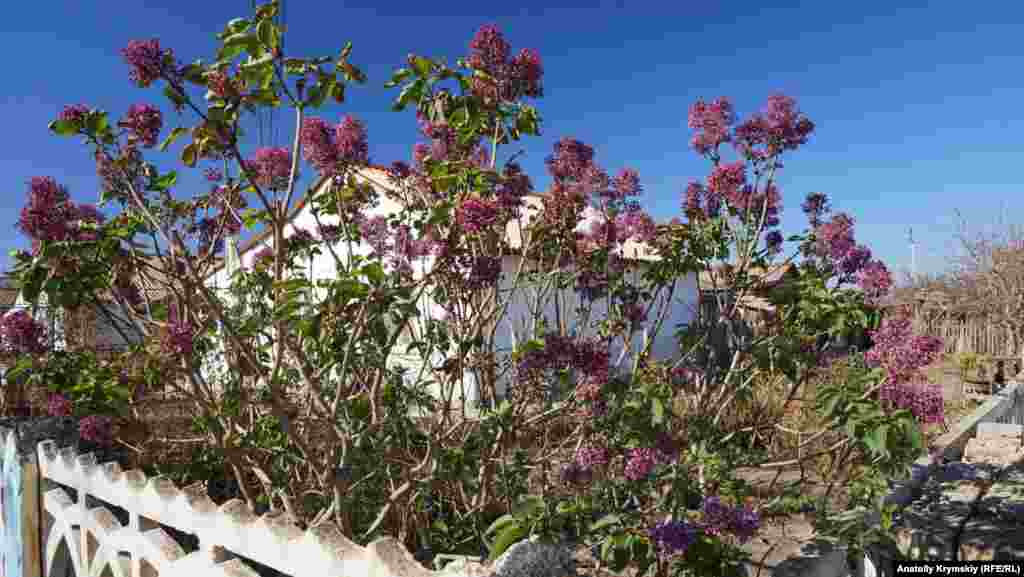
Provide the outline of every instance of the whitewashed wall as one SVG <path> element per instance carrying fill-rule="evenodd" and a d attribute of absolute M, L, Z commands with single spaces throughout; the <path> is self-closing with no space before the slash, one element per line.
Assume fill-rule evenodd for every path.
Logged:
<path fill-rule="evenodd" d="M 655 312 L 665 306 L 669 309 L 660 329 L 655 335 L 651 353 L 654 359 L 667 359 L 677 352 L 674 334 L 678 325 L 689 322 L 695 317 L 697 301 L 696 274 L 678 280 L 672 294 L 661 294 Z M 499 323 L 496 337 L 497 353 L 510 353 L 516 343 L 532 335 L 532 327 L 527 325 L 530 296 L 522 292 L 511 296 L 508 311 Z M 324 249 L 321 254 L 312 258 L 303 270 L 312 280 L 333 278 L 336 272 L 334 257 Z M 553 322 L 557 305 L 572 318 L 581 298 L 571 289 L 560 290 L 557 300 L 552 300 L 545 309 L 545 315 Z M 292 236 L 296 229 L 304 229 L 315 235 L 318 229 L 316 220 L 307 205 L 297 212 L 285 231 L 285 238 Z M 633 274 L 640 274 L 648 261 L 653 258 L 642 245 L 628 243 L 624 254 L 634 260 Z M 504 296 L 510 293 L 514 275 L 520 264 L 520 257 L 508 257 L 503 264 L 503 272 L 500 288 Z M 265 239 L 248 247 L 239 256 L 240 267 L 251 268 L 256 255 L 263 249 L 272 245 L 272 239 Z M 417 354 L 394 354 L 395 365 L 409 368 L 409 377 L 413 380 L 423 365 Z M 369 215 L 384 216 L 396 213 L 402 208 L 397 202 L 381 193 L 379 205 L 370 210 Z M 463 381 L 462 397 L 472 406 L 479 399 L 474 377 L 467 373 Z M 507 240 L 513 248 L 521 246 L 521 224 L 514 222 L 507 227 Z M 212 286 L 225 287 L 233 271 L 226 266 L 210 278 Z M 527 204 L 521 222 L 525 223 L 541 206 L 539 197 L 527 197 Z M 385 172 L 375 169 L 368 169 L 366 175 L 378 189 L 387 181 Z M 420 309 L 435 318 L 444 311 L 425 299 Z M 347 259 L 349 249 L 346 243 L 340 243 L 333 248 L 342 261 Z M 634 352 L 640 349 L 644 335 L 639 333 L 630 347 Z M 364 244 L 352 248 L 355 254 L 368 255 L 370 248 Z M 337 216 L 320 216 L 321 224 L 337 224 Z M 594 315 L 604 315 L 603 303 L 599 302 L 594 305 Z M 588 212 L 579 228 L 589 226 L 589 220 L 597 216 Z M 424 260 L 419 266 L 421 272 L 429 268 L 430 260 Z M 499 383 L 499 395 L 504 393 L 505 383 Z M 439 357 L 433 360 L 437 367 L 444 359 Z M 616 356 L 622 349 L 621 344 L 613 352 Z M 577 323 L 571 322 L 568 328 L 576 328 Z M 593 334 L 593 328 L 588 328 L 584 333 Z"/>

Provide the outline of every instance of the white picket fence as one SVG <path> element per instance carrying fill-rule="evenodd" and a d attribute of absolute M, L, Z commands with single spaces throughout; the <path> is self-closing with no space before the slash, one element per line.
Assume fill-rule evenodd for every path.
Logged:
<path fill-rule="evenodd" d="M 5 508 L 0 530 L 3 544 L 18 544 L 20 552 L 5 548 L 1 569 L 5 577 L 63 577 L 73 575 L 83 577 L 259 577 L 255 570 L 237 557 L 243 557 L 294 577 L 448 577 L 486 575 L 485 568 L 469 561 L 441 571 L 430 571 L 419 564 L 400 542 L 387 536 L 362 547 L 346 539 L 332 522 L 303 531 L 281 513 L 271 512 L 257 517 L 242 500 L 232 500 L 218 507 L 199 484 L 180 489 L 164 478 L 148 478 L 139 470 L 122 471 L 117 463 L 98 464 L 93 454 L 77 454 L 73 447 L 58 448 L 53 440 L 38 443 L 38 462 L 18 456 L 14 431 L 0 429 L 4 457 L 4 470 L 22 481 L 15 493 L 21 508 Z M 198 538 L 199 550 L 188 552 L 162 528 L 161 524 Z M 128 512 L 128 524 L 123 526 L 112 511 L 116 507 Z M 5 475 L 5 489 L 10 487 L 11 476 Z"/>
<path fill-rule="evenodd" d="M 443 571 L 426 570 L 397 540 L 386 536 L 362 547 L 345 538 L 334 524 L 328 523 L 303 531 L 279 511 L 256 516 L 243 501 L 235 499 L 217 507 L 200 483 L 180 490 L 165 478 L 148 478 L 139 470 L 122 471 L 116 462 L 97 464 L 95 454 L 78 454 L 72 447 L 58 448 L 54 441 L 39 442 L 35 459 L 18 454 L 15 432 L 0 427 L 0 577 L 255 577 L 259 575 L 240 556 L 294 577 L 470 577 L 488 575 L 495 569 L 471 562 L 452 564 Z M 938 441 L 955 460 L 980 423 L 1024 423 L 1024 385 L 1012 383 Z M 845 566 L 844 555 L 834 553 L 814 558 L 796 558 L 775 570 L 775 576 L 845 577 L 851 574 Z M 886 501 L 905 504 L 912 500 L 934 466 L 925 458 L 918 462 L 923 474 L 897 485 Z M 187 552 L 160 524 L 198 538 L 198 550 Z M 869 577 L 883 574 L 884 560 L 868 559 L 852 574 Z M 112 511 L 116 508 L 129 514 L 124 526 Z"/>

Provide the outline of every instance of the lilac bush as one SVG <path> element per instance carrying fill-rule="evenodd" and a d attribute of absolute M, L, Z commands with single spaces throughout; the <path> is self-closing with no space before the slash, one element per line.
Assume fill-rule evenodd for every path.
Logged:
<path fill-rule="evenodd" d="M 775 333 L 742 346 L 709 345 L 706 337 L 738 317 L 741 298 L 765 288 L 752 272 L 786 262 L 781 224 L 782 192 L 776 179 L 783 155 L 804 146 L 815 127 L 789 96 L 772 95 L 763 110 L 738 123 L 730 100 L 698 101 L 688 112 L 694 150 L 710 163 L 709 176 L 688 186 L 682 198 L 685 219 L 661 227 L 642 209 L 642 177 L 634 168 L 605 169 L 593 147 L 573 137 L 559 138 L 545 164 L 553 184 L 542 196 L 509 153 L 517 140 L 540 133 L 535 100 L 543 96 L 544 66 L 535 50 L 514 48 L 496 26 L 481 26 L 455 65 L 411 53 L 388 85 L 399 89 L 394 109 L 413 108 L 419 136 L 409 159 L 371 168 L 367 126 L 349 114 L 336 121 L 314 115 L 328 98 L 344 105 L 347 87 L 366 79 L 350 61 L 351 45 L 328 58 L 304 58 L 285 53 L 273 1 L 226 25 L 212 63 L 183 64 L 157 40 L 132 41 L 123 52 L 131 81 L 142 88 L 160 86 L 172 107 L 195 124 L 167 132 L 155 105 L 136 104 L 113 126 L 99 109 L 70 106 L 50 125 L 56 134 L 83 138 L 96 161 L 101 207 L 113 216 L 71 203 L 54 180 L 33 181 L 22 229 L 50 259 L 20 255 L 16 269 L 28 298 L 113 295 L 145 337 L 138 351 L 169 387 L 191 399 L 200 431 L 250 506 L 278 498 L 306 524 L 329 519 L 348 537 L 366 543 L 385 532 L 402 537 L 411 550 L 433 549 L 498 556 L 514 536 L 535 530 L 547 539 L 565 530 L 602 547 L 602 561 L 668 574 L 671 564 L 726 563 L 761 525 L 757 505 L 730 506 L 746 497 L 723 463 L 757 465 L 764 456 L 738 456 L 721 420 L 751 393 L 754 372 L 789 370 L 797 381 L 821 350 L 800 347 L 829 330 L 846 330 L 886 288 L 884 267 L 852 239 L 852 218 L 824 218 L 827 199 L 813 196 L 804 206 L 815 220 L 801 244 L 810 264 L 796 271 L 795 291 L 774 291 L 773 304 L 784 310 Z M 651 359 L 655 336 L 664 330 L 678 279 L 710 270 L 737 297 L 680 332 L 679 352 L 664 365 Z M 247 153 L 239 127 L 244 109 L 283 107 L 293 111 L 297 133 L 290 148 L 268 146 Z M 209 190 L 179 195 L 178 175 L 153 159 L 173 146 L 183 168 L 202 170 Z M 259 229 L 262 241 L 243 270 L 226 271 L 224 248 L 232 237 Z M 320 179 L 302 200 L 313 222 L 301 231 L 286 219 L 298 200 L 297 177 L 307 170 Z M 640 275 L 625 250 L 638 242 L 656 257 Z M 559 319 L 545 314 L 560 295 L 572 295 L 579 305 Z M 548 494 L 535 472 L 551 469 L 568 493 Z M 100 416 L 85 423 L 82 438 L 110 440 Z M 328 278 L 308 278 L 310 257 L 333 264 Z M 514 325 L 514 350 L 499 350 L 504 321 Z M 511 319 L 512 300 L 522 294 L 528 314 Z M 464 391 L 476 385 L 482 406 L 472 407 Z M 249 482 L 256 470 L 281 492 Z M 676 414 L 677 400 L 695 409 L 691 419 Z M 709 498 L 701 512 L 688 509 L 693 497 Z M 395 351 L 416 362 L 396 367 Z M 381 214 L 385 194 L 397 212 Z M 655 511 L 672 515 L 662 523 L 651 522 Z M 489 524 L 499 539 L 480 539 Z M 60 272 L 67 281 L 42 284 Z"/>

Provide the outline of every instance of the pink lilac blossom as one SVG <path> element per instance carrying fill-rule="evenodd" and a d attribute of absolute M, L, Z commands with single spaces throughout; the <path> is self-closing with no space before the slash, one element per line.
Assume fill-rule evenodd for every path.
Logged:
<path fill-rule="evenodd" d="M 98 443 L 102 445 L 109 445 L 112 441 L 112 421 L 109 416 L 101 415 L 90 415 L 83 418 L 79 421 L 79 434 L 82 439 Z"/>
<path fill-rule="evenodd" d="M 470 198 L 463 202 L 461 206 L 457 209 L 456 216 L 458 222 L 467 233 L 478 233 L 489 228 L 498 222 L 498 208 L 494 202 L 474 198 Z"/>
<path fill-rule="evenodd" d="M 111 159 L 101 150 L 97 150 L 94 155 L 97 174 L 100 180 L 101 188 L 104 192 L 117 198 L 125 198 L 129 192 L 129 184 L 137 190 L 143 190 L 144 184 L 139 167 L 142 161 L 141 154 L 135 146 L 128 146 L 123 149 L 120 157 L 116 159 Z"/>
<path fill-rule="evenodd" d="M 545 160 L 548 171 L 556 181 L 582 180 L 587 171 L 592 167 L 594 152 L 593 148 L 577 140 L 568 138 L 563 138 L 554 145 L 554 153 Z"/>
<path fill-rule="evenodd" d="M 733 207 L 745 207 L 748 189 L 747 185 L 746 166 L 743 162 L 738 162 L 722 164 L 715 167 L 708 179 L 708 189 L 711 193 L 728 200 Z"/>
<path fill-rule="evenodd" d="M 173 52 L 169 49 L 162 49 L 159 40 L 154 38 L 150 40 L 134 40 L 129 42 L 126 48 L 122 50 L 122 55 L 130 67 L 129 77 L 134 83 L 143 88 L 147 87 L 160 77 L 165 67 L 165 60 L 173 59 Z"/>
<path fill-rule="evenodd" d="M 656 452 L 649 448 L 638 448 L 629 450 L 623 473 L 626 478 L 633 481 L 637 481 L 647 477 L 657 464 L 659 460 Z"/>
<path fill-rule="evenodd" d="M 683 209 L 689 219 L 716 218 L 720 215 L 721 203 L 721 195 L 706 188 L 703 184 L 698 181 L 691 181 L 688 185 L 683 194 Z"/>
<path fill-rule="evenodd" d="M 290 152 L 285 147 L 263 147 L 256 150 L 254 159 L 245 161 L 243 165 L 250 176 L 258 186 L 274 190 L 284 190 L 291 172 L 291 159 Z"/>
<path fill-rule="evenodd" d="M 7 353 L 20 354 L 39 354 L 45 352 L 47 348 L 46 330 L 43 324 L 35 320 L 27 310 L 13 310 L 0 318 L 0 351 Z"/>
<path fill-rule="evenodd" d="M 645 242 L 652 240 L 655 236 L 656 232 L 656 226 L 654 221 L 651 217 L 641 210 L 627 210 L 617 216 L 616 225 L 618 229 L 622 232 L 620 238 L 624 241 L 628 239 L 634 239 L 638 241 Z"/>
<path fill-rule="evenodd" d="M 48 412 L 50 416 L 62 417 L 65 416 L 70 416 L 72 412 L 72 405 L 69 399 L 61 394 L 50 394 L 48 401 Z"/>
<path fill-rule="evenodd" d="M 227 99 L 238 95 L 239 91 L 239 82 L 224 71 L 212 71 L 207 74 L 207 85 L 211 92 L 218 97 Z"/>
<path fill-rule="evenodd" d="M 896 407 L 910 410 L 918 420 L 924 423 L 941 422 L 944 417 L 941 386 L 927 384 L 921 370 L 935 361 L 942 354 L 942 340 L 932 337 L 913 334 L 913 322 L 908 311 L 900 310 L 884 318 L 878 330 L 870 333 L 875 345 L 865 354 L 865 359 L 870 365 L 883 367 L 886 377 L 879 392 L 879 399 Z"/>
<path fill-rule="evenodd" d="M 339 156 L 343 162 L 358 164 L 364 164 L 369 163 L 367 133 L 365 126 L 361 121 L 347 114 L 336 128 L 336 139 Z"/>
<path fill-rule="evenodd" d="M 513 210 L 517 209 L 522 205 L 523 199 L 533 188 L 531 180 L 527 175 L 523 173 L 521 167 L 516 163 L 510 162 L 505 165 L 502 174 L 502 178 L 496 189 L 496 195 L 499 206 L 506 210 Z"/>
<path fill-rule="evenodd" d="M 509 61 L 511 47 L 499 29 L 493 25 L 484 25 L 479 28 L 469 44 L 469 54 L 466 59 L 467 66 L 486 74 L 486 78 L 482 76 L 473 76 L 471 83 L 471 91 L 477 96 L 492 104 L 513 102 L 524 96 L 538 98 L 544 94 L 541 82 L 543 74 L 543 68 L 539 54 L 535 50 L 523 49 Z"/>
<path fill-rule="evenodd" d="M 355 164 L 364 165 L 369 162 L 367 136 L 366 128 L 362 122 L 351 116 L 345 116 L 339 124 L 333 128 L 324 120 L 314 117 L 305 119 L 300 134 L 304 157 L 317 171 L 326 176 L 337 175 L 343 164 Z"/>
<path fill-rule="evenodd" d="M 129 131 L 129 144 L 139 143 L 144 148 L 151 148 L 155 146 L 162 128 L 162 114 L 159 109 L 147 104 L 135 104 L 130 106 L 124 118 L 118 124 Z"/>
<path fill-rule="evenodd" d="M 37 240 L 64 240 L 67 235 L 68 222 L 70 218 L 70 203 L 67 191 L 63 186 L 58 184 L 52 177 L 33 177 L 29 184 L 29 197 L 28 201 L 21 211 L 17 225 L 18 229 L 31 238 Z"/>
<path fill-rule="evenodd" d="M 829 200 L 825 193 L 809 193 L 801 207 L 803 211 L 807 216 L 809 224 L 812 229 L 820 226 L 822 217 L 830 212 Z"/>
<path fill-rule="evenodd" d="M 872 254 L 869 248 L 862 245 L 856 245 L 847 252 L 839 262 L 839 269 L 841 273 L 847 277 L 852 277 L 857 274 L 871 260 Z"/>
<path fill-rule="evenodd" d="M 889 293 L 892 285 L 892 280 L 890 272 L 884 264 L 880 260 L 875 260 L 867 263 L 859 270 L 857 278 L 857 283 L 863 292 L 868 303 L 876 304 Z"/>
<path fill-rule="evenodd" d="M 777 187 L 774 184 L 768 183 L 761 192 L 756 193 L 751 196 L 749 202 L 749 207 L 750 215 L 745 211 L 741 212 L 742 217 L 750 219 L 751 222 L 758 223 L 763 217 L 763 223 L 765 227 L 769 228 L 777 226 L 780 224 L 779 214 L 781 210 L 781 195 Z"/>
<path fill-rule="evenodd" d="M 59 120 L 72 123 L 76 125 L 81 126 L 90 110 L 85 104 L 76 104 L 65 106 L 59 116 Z"/>
<path fill-rule="evenodd" d="M 793 150 L 805 143 L 814 129 L 814 124 L 798 110 L 795 99 L 784 95 L 771 95 L 764 111 L 752 116 L 735 128 L 734 147 L 746 158 L 756 162 L 763 161 L 786 150 Z"/>
<path fill-rule="evenodd" d="M 853 234 L 854 219 L 845 213 L 837 213 L 829 221 L 819 225 L 815 231 L 816 242 L 815 247 L 816 255 L 823 258 L 829 258 L 837 262 L 843 259 L 855 245 Z"/>
<path fill-rule="evenodd" d="M 623 168 L 611 181 L 611 187 L 606 194 L 608 194 L 612 200 L 622 200 L 642 194 L 643 188 L 640 182 L 638 172 L 630 168 Z"/>
<path fill-rule="evenodd" d="M 731 141 L 730 127 L 736 120 L 731 102 L 726 97 L 720 97 L 709 104 L 699 99 L 689 110 L 688 122 L 689 128 L 697 132 L 689 143 L 700 154 L 707 154 L 717 149 L 719 145 Z"/>
<path fill-rule="evenodd" d="M 171 305 L 168 316 L 168 324 L 161 343 L 163 351 L 177 357 L 192 357 L 195 337 L 195 330 L 187 316 L 181 315 L 175 305 Z"/>
<path fill-rule="evenodd" d="M 591 470 L 596 467 L 607 465 L 610 460 L 609 454 L 607 448 L 595 443 L 587 443 L 580 447 L 575 454 L 575 462 L 585 470 Z"/>

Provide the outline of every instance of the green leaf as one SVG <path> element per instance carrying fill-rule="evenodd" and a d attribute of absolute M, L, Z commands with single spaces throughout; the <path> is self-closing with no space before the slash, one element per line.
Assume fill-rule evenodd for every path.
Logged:
<path fill-rule="evenodd" d="M 331 87 L 331 95 L 337 103 L 343 103 L 345 96 L 345 85 L 342 83 L 336 83 Z"/>
<path fill-rule="evenodd" d="M 392 107 L 394 111 L 402 111 L 409 103 L 418 102 L 421 100 L 425 86 L 425 82 L 421 77 L 413 82 L 404 87 L 395 101 Z"/>
<path fill-rule="evenodd" d="M 665 419 L 665 406 L 661 399 L 655 398 L 652 401 L 652 424 L 659 425 L 663 423 Z"/>
<path fill-rule="evenodd" d="M 181 154 L 181 160 L 186 166 L 193 167 L 195 166 L 197 158 L 197 148 L 194 142 L 185 146 Z"/>
<path fill-rule="evenodd" d="M 429 60 L 419 56 L 415 56 L 411 64 L 418 76 L 425 77 L 429 75 L 431 68 L 431 64 Z"/>
<path fill-rule="evenodd" d="M 65 120 L 56 120 L 49 123 L 48 127 L 50 131 L 61 136 L 66 136 L 76 134 L 78 130 L 73 122 Z"/>
<path fill-rule="evenodd" d="M 484 535 L 489 535 L 497 532 L 512 524 L 520 522 L 511 514 L 505 514 L 497 519 L 485 530 Z"/>
<path fill-rule="evenodd" d="M 247 19 L 243 18 L 234 18 L 227 23 L 227 30 L 229 34 L 238 34 L 244 32 L 251 26 L 251 22 Z"/>
<path fill-rule="evenodd" d="M 177 174 L 174 170 L 162 175 L 154 180 L 152 184 L 152 188 L 157 191 L 164 191 L 170 189 L 176 182 L 177 178 Z"/>
<path fill-rule="evenodd" d="M 268 20 L 261 20 L 257 26 L 256 35 L 260 42 L 265 46 L 269 48 L 274 48 L 273 44 L 274 38 L 272 21 Z"/>
<path fill-rule="evenodd" d="M 250 48 L 257 42 L 257 38 L 251 34 L 242 32 L 232 34 L 225 38 L 223 44 L 224 48 L 235 47 L 240 46 L 246 49 Z"/>
<path fill-rule="evenodd" d="M 526 527 L 518 524 L 508 526 L 498 534 L 491 548 L 490 559 L 494 560 L 501 556 L 510 546 L 520 541 L 527 536 L 528 532 Z"/>
<path fill-rule="evenodd" d="M 397 86 L 402 82 L 409 78 L 412 74 L 411 70 L 406 68 L 402 68 L 395 71 L 390 81 L 384 84 L 386 88 L 391 88 Z"/>
<path fill-rule="evenodd" d="M 543 498 L 537 495 L 524 495 L 521 499 L 513 508 L 512 514 L 521 519 L 533 517 L 544 511 L 544 502 Z"/>
<path fill-rule="evenodd" d="M 319 84 L 314 84 L 308 88 L 306 95 L 306 105 L 316 107 L 318 107 L 324 100 L 322 92 L 323 92 Z"/>
<path fill-rule="evenodd" d="M 85 130 L 92 134 L 101 134 L 107 130 L 108 126 L 108 120 L 105 112 L 94 112 L 87 115 Z"/>
<path fill-rule="evenodd" d="M 589 525 L 588 530 L 592 532 L 596 532 L 619 523 L 621 520 L 621 516 L 617 514 L 610 514 L 603 517 L 597 521 Z"/>
<path fill-rule="evenodd" d="M 179 137 L 186 132 L 186 129 L 182 127 L 174 127 L 168 135 L 159 146 L 159 151 L 166 151 L 169 146 Z"/>

